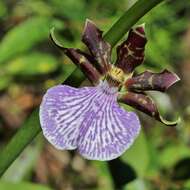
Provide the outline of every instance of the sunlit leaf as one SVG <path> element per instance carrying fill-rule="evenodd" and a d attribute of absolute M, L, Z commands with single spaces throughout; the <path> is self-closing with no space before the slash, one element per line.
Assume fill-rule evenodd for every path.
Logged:
<path fill-rule="evenodd" d="M 12 183 L 8 182 L 0 181 L 0 189 L 3 190 L 52 190 L 48 187 L 46 187 L 42 185 L 39 185 L 25 182 L 19 183 Z"/>
<path fill-rule="evenodd" d="M 170 168 L 172 166 L 178 161 L 181 159 L 188 157 L 190 157 L 190 151 L 188 147 L 183 144 L 172 144 L 168 146 L 167 145 L 159 155 L 159 161 L 161 166 L 166 168 Z"/>
<path fill-rule="evenodd" d="M 186 190 L 190 189 L 190 179 L 186 181 L 184 185 L 184 189 L 188 189 Z"/>
<path fill-rule="evenodd" d="M 143 176 L 145 173 L 147 169 L 149 162 L 150 161 L 148 148 L 146 138 L 144 132 L 143 134 L 143 130 L 142 129 L 140 134 L 133 145 L 134 146 L 131 146 L 121 158 L 126 162 L 132 166 L 135 170 L 139 176 Z"/>
<path fill-rule="evenodd" d="M 146 184 L 144 180 L 141 179 L 137 179 L 133 181 L 126 185 L 123 190 L 147 190 L 148 189 Z"/>
<path fill-rule="evenodd" d="M 103 162 L 93 161 L 93 164 L 97 169 L 99 177 L 99 185 L 98 183 L 99 189 L 106 189 L 113 190 L 113 182 L 109 171 L 108 166 L 106 162 Z"/>
<path fill-rule="evenodd" d="M 41 2 L 41 0 L 35 1 L 32 0 L 29 0 L 25 1 L 25 2 L 21 4 L 17 4 L 16 8 L 17 10 L 17 12 L 23 12 L 21 13 L 26 14 L 30 12 L 36 15 L 45 16 L 52 16 L 53 12 L 53 10 L 50 4 L 49 4 L 42 0 Z"/>
<path fill-rule="evenodd" d="M 58 62 L 54 56 L 42 53 L 35 53 L 36 52 L 16 58 L 9 62 L 6 66 L 6 70 L 9 74 L 14 75 L 22 75 L 20 76 L 34 75 L 47 74 L 55 71 L 58 67 Z"/>

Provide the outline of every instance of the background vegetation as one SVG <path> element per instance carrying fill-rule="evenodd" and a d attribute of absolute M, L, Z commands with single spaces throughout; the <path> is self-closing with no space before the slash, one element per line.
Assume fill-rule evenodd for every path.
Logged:
<path fill-rule="evenodd" d="M 130 190 L 190 190 L 190 184 L 190 90 L 190 57 L 189 53 L 190 45 L 190 1 L 171 0 L 158 6 L 141 19 L 139 23 L 145 22 L 148 39 L 145 64 L 139 67 L 138 72 L 148 69 L 159 71 L 165 68 L 175 71 L 182 80 L 178 84 L 171 88 L 167 95 L 158 93 L 152 95 L 158 103 L 161 112 L 166 118 L 175 119 L 176 115 L 181 115 L 181 123 L 175 128 L 168 128 L 139 112 L 143 128 L 140 135 L 133 146 L 119 159 L 109 162 L 100 162 L 83 160 L 76 152 L 59 151 L 46 142 L 41 135 L 29 146 L 7 171 L 0 181 L 0 190 L 24 189 L 47 190 L 53 189 L 62 190 L 113 190 L 117 189 Z M 40 104 L 41 98 L 47 88 L 62 82 L 76 67 L 53 46 L 49 39 L 49 29 L 54 25 L 64 46 L 84 48 L 80 39 L 86 17 L 92 20 L 103 30 L 107 31 L 110 27 L 121 15 L 127 9 L 136 1 L 132 0 L 46 0 L 9 0 L 5 1 L 0 0 L 0 121 L 0 148 L 6 144 L 34 109 Z M 74 86 L 78 76 L 72 82 Z"/>

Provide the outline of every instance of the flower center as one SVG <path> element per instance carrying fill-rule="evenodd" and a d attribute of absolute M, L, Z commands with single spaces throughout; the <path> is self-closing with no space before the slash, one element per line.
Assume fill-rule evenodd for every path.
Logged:
<path fill-rule="evenodd" d="M 125 80 L 125 74 L 122 69 L 119 68 L 115 66 L 112 66 L 112 67 L 108 72 L 105 78 L 106 78 L 106 79 L 110 86 L 119 87 L 122 85 Z"/>

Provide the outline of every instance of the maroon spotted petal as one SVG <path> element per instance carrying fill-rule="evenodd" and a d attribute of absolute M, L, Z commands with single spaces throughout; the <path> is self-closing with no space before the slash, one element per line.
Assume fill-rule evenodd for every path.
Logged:
<path fill-rule="evenodd" d="M 97 63 L 97 69 L 101 72 L 99 73 L 104 74 L 109 70 L 110 66 L 111 52 L 111 48 L 110 44 L 105 41 L 104 40 L 102 36 L 102 31 L 97 28 L 95 24 L 91 21 L 87 19 L 85 25 L 84 31 L 83 33 L 82 40 L 87 46 L 89 50 L 94 57 Z"/>
<path fill-rule="evenodd" d="M 131 106 L 138 110 L 143 112 L 147 114 L 152 117 L 153 117 L 157 120 L 165 124 L 166 125 L 170 126 L 174 126 L 179 122 L 179 118 L 177 121 L 167 121 L 164 119 L 162 117 L 159 113 L 157 107 L 152 99 L 146 95 L 142 93 L 137 93 L 129 92 L 124 95 L 122 95 L 119 97 L 119 101 L 126 104 Z"/>
<path fill-rule="evenodd" d="M 165 70 L 160 73 L 155 73 L 148 71 L 146 71 L 136 76 L 131 78 L 126 81 L 126 86 L 128 90 L 133 91 L 140 91 L 155 90 L 164 92 L 171 86 L 175 83 L 180 80 L 178 76 L 174 73 L 167 70 Z"/>
<path fill-rule="evenodd" d="M 85 53 L 78 49 L 70 48 L 66 48 L 61 45 L 56 39 L 54 33 L 54 32 L 52 29 L 50 36 L 55 45 L 60 49 L 72 60 L 75 65 L 79 67 L 90 81 L 95 85 L 99 83 L 99 80 L 101 76 L 99 72 L 96 69 L 91 63 L 90 61 L 92 60 L 91 56 Z"/>
<path fill-rule="evenodd" d="M 129 33 L 127 40 L 123 42 L 120 46 L 117 47 L 117 55 L 116 66 L 122 69 L 126 73 L 130 73 L 139 65 L 144 61 L 144 53 L 145 47 L 147 40 L 145 36 L 144 27 L 145 26 L 141 25 L 135 28 L 130 30 Z"/>

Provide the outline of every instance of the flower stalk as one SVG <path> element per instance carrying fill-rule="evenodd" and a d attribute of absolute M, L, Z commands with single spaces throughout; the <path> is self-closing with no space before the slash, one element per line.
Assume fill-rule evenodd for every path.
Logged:
<path fill-rule="evenodd" d="M 41 129 L 39 125 L 38 113 L 38 109 L 36 109 L 29 118 L 23 125 L 20 129 L 6 146 L 2 150 L 0 154 L 0 176 L 2 176 L 6 170 L 12 163 L 20 154 L 29 143 L 40 133 Z M 112 48 L 114 46 L 138 20 L 154 7 L 160 3 L 164 1 L 165 0 L 139 0 L 128 10 L 121 17 L 111 28 L 106 34 L 105 33 L 104 39 L 111 44 Z M 78 72 L 77 68 L 67 79 L 64 83 L 69 84 L 76 72 Z M 81 76 L 80 80 L 81 82 L 86 78 L 82 77 Z"/>

